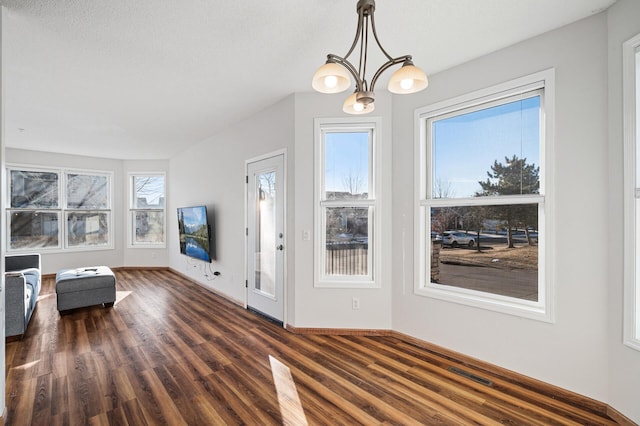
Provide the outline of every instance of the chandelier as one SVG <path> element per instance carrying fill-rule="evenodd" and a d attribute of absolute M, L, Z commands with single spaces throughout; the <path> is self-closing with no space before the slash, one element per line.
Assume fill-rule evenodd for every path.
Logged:
<path fill-rule="evenodd" d="M 391 77 L 388 84 L 388 90 L 393 93 L 400 94 L 406 94 L 415 93 L 426 88 L 429 83 L 425 72 L 413 64 L 411 54 L 393 58 L 382 47 L 377 35 L 374 18 L 375 0 L 359 0 L 357 4 L 358 21 L 355 38 L 347 54 L 343 57 L 328 53 L 326 63 L 317 70 L 313 77 L 312 86 L 316 91 L 323 93 L 338 93 L 346 90 L 352 86 L 350 75 L 355 79 L 355 91 L 345 101 L 343 105 L 343 111 L 350 114 L 365 114 L 374 110 L 374 90 L 377 80 L 384 71 L 393 66 L 401 63 L 402 65 Z M 377 45 L 388 60 L 378 68 L 369 83 L 366 78 L 367 66 L 368 42 L 371 33 Z M 347 59 L 353 53 L 359 42 L 359 59 L 357 68 Z"/>

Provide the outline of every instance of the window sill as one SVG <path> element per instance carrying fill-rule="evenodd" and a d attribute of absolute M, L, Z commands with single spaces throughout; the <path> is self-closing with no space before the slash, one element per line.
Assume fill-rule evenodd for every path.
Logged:
<path fill-rule="evenodd" d="M 640 340 L 636 339 L 625 339 L 624 342 L 625 345 L 632 349 L 637 350 L 635 351 L 640 351 Z"/>
<path fill-rule="evenodd" d="M 362 282 L 354 281 L 340 281 L 336 280 L 334 281 L 316 281 L 313 287 L 320 288 L 332 288 L 355 289 L 360 289 L 379 288 L 381 287 L 377 282 L 373 281 L 360 281 Z"/>
<path fill-rule="evenodd" d="M 417 295 L 487 310 L 545 322 L 554 323 L 553 319 L 543 302 L 535 302 L 509 297 L 476 291 L 430 283 L 427 287 L 414 289 Z"/>

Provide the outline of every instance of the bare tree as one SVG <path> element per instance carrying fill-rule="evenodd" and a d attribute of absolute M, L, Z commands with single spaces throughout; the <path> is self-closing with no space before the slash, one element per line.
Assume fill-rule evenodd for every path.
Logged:
<path fill-rule="evenodd" d="M 444 198 L 451 198 L 455 197 L 455 192 L 452 188 L 451 181 L 444 181 L 439 178 L 434 181 L 433 192 L 432 197 L 437 199 Z"/>
<path fill-rule="evenodd" d="M 164 178 L 157 176 L 145 176 L 143 177 L 136 177 L 135 182 L 136 198 L 137 196 L 140 203 L 140 199 L 144 197 L 146 205 L 152 205 L 154 198 L 158 200 L 155 202 L 159 204 L 165 201 L 163 200 L 164 194 Z"/>
<path fill-rule="evenodd" d="M 346 192 L 351 195 L 354 196 L 360 195 L 363 188 L 363 178 L 359 172 L 353 172 L 350 168 L 349 171 L 343 178 L 343 186 Z"/>

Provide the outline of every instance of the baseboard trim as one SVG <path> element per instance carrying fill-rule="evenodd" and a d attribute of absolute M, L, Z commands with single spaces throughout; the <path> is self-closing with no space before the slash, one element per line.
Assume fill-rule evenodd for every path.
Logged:
<path fill-rule="evenodd" d="M 625 426 L 637 426 L 637 423 L 634 422 L 614 408 L 608 405 L 607 406 L 607 416 L 612 420 L 616 422 L 617 424 Z"/>
<path fill-rule="evenodd" d="M 341 335 L 370 336 L 389 336 L 394 337 L 402 341 L 422 348 L 439 356 L 450 360 L 482 371 L 486 374 L 505 381 L 516 383 L 539 393 L 589 410 L 601 416 L 607 417 L 621 425 L 637 425 L 635 423 L 607 404 L 565 389 L 495 365 L 463 354 L 393 330 L 343 329 L 321 328 L 299 328 L 287 324 L 287 330 L 296 334 Z"/>
<path fill-rule="evenodd" d="M 132 270 L 153 271 L 167 271 L 171 269 L 169 267 L 159 266 L 158 267 L 152 266 L 123 266 L 119 267 L 110 267 L 114 271 L 127 271 Z M 52 273 L 48 274 L 43 274 L 41 278 L 51 278 L 55 279 L 57 273 Z"/>
<path fill-rule="evenodd" d="M 167 271 L 171 270 L 171 268 L 163 266 L 123 266 L 119 267 L 115 267 L 111 268 L 113 271 Z"/>
<path fill-rule="evenodd" d="M 285 328 L 289 331 L 295 334 L 329 335 L 345 335 L 368 336 L 390 336 L 393 332 L 390 330 L 381 330 L 359 329 L 347 329 L 325 328 L 300 328 L 287 324 Z"/>

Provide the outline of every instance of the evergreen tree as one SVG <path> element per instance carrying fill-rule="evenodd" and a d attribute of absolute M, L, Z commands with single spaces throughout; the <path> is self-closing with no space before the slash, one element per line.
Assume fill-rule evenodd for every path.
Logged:
<path fill-rule="evenodd" d="M 496 160 L 487 173 L 487 180 L 478 182 L 483 191 L 476 192 L 475 196 L 493 196 L 535 194 L 539 194 L 539 167 L 534 164 L 527 164 L 526 158 L 520 159 L 514 154 L 512 158 L 505 157 L 505 163 L 500 163 Z M 537 225 L 537 204 L 520 204 L 518 205 L 503 205 L 490 207 L 490 212 L 492 216 L 505 222 L 507 227 L 508 248 L 513 248 L 512 230 L 519 226 L 524 227 L 530 244 L 528 227 Z"/>

